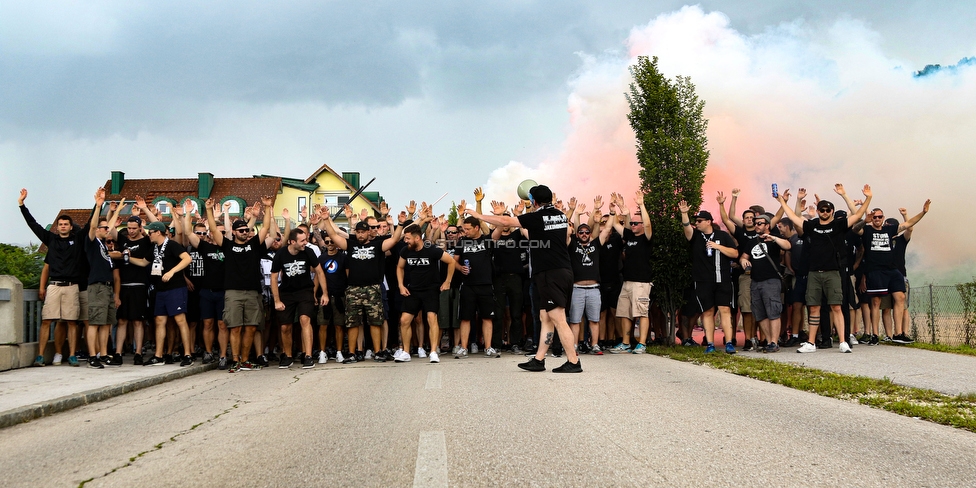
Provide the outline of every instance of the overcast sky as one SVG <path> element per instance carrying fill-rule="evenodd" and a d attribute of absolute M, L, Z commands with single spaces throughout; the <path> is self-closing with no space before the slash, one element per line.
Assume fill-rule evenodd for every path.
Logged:
<path fill-rule="evenodd" d="M 192 177 L 205 170 L 221 178 L 265 174 L 304 178 L 325 162 L 338 171 L 358 171 L 396 207 L 413 198 L 431 201 L 447 191 L 450 199 L 470 198 L 470 189 L 488 182 L 493 172 L 514 162 L 531 169 L 547 161 L 560 161 L 574 130 L 570 116 L 583 79 L 592 81 L 593 59 L 627 60 L 641 32 L 659 18 L 680 10 L 685 3 L 670 1 L 533 2 L 525 1 L 133 2 L 25 2 L 0 0 L 0 192 L 9 204 L 0 213 L 0 242 L 25 243 L 32 238 L 14 206 L 19 188 L 29 188 L 28 206 L 39 220 L 50 223 L 58 209 L 89 207 L 93 193 L 117 168 L 130 177 Z M 727 0 L 699 3 L 704 14 L 720 12 L 731 30 L 747 39 L 790 26 L 826 33 L 840 22 L 855 22 L 887 60 L 898 60 L 909 73 L 931 63 L 951 64 L 976 53 L 976 4 L 950 1 L 932 9 L 931 2 L 768 1 L 752 2 Z M 723 136 L 713 123 L 710 136 L 713 155 L 722 153 Z M 620 174 L 621 180 L 633 180 L 637 175 Z"/>

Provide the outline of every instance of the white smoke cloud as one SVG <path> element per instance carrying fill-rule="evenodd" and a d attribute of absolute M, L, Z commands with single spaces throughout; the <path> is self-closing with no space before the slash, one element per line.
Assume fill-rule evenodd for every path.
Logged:
<path fill-rule="evenodd" d="M 843 182 L 851 195 L 859 199 L 862 184 L 870 184 L 876 196 L 871 206 L 883 208 L 887 216 L 898 217 L 898 207 L 905 207 L 914 216 L 927 198 L 933 199 L 932 210 L 918 226 L 909 249 L 909 274 L 918 280 L 958 281 L 971 279 L 976 271 L 976 250 L 960 237 L 959 209 L 967 207 L 968 183 L 976 179 L 976 166 L 971 161 L 976 152 L 976 66 L 962 63 L 955 70 L 944 70 L 917 79 L 912 72 L 921 69 L 884 54 L 882 37 L 860 21 L 843 17 L 825 26 L 808 25 L 801 20 L 770 27 L 760 35 L 748 36 L 736 31 L 725 15 L 695 6 L 664 14 L 632 30 L 626 42 L 628 53 L 584 58 L 580 74 L 571 81 L 569 130 L 560 154 L 533 166 L 514 162 L 493 173 L 487 186 L 489 194 L 512 194 L 519 181 L 529 177 L 552 186 L 560 196 L 572 194 L 585 199 L 619 190 L 629 197 L 638 186 L 634 136 L 626 119 L 628 108 L 624 97 L 630 78 L 627 68 L 639 55 L 658 56 L 660 69 L 668 76 L 689 75 L 705 105 L 711 156 L 706 176 L 704 209 L 716 210 L 715 191 L 742 187 L 739 211 L 754 203 L 774 210 L 777 204 L 769 195 L 770 184 L 776 182 L 781 190 L 803 187 L 825 199 L 841 202 L 832 185 Z"/>

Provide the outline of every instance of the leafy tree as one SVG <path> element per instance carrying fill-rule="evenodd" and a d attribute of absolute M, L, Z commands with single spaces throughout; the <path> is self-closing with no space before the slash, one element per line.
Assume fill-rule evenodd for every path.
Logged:
<path fill-rule="evenodd" d="M 0 275 L 13 275 L 22 282 L 25 289 L 35 288 L 39 286 L 40 278 L 44 263 L 44 255 L 39 252 L 39 245 L 30 244 L 26 246 L 17 246 L 0 243 Z"/>
<path fill-rule="evenodd" d="M 653 295 L 668 320 L 669 344 L 674 344 L 675 319 L 678 308 L 683 304 L 683 291 L 691 282 L 691 264 L 688 242 L 684 236 L 677 207 L 679 201 L 686 200 L 693 211 L 697 211 L 702 202 L 702 187 L 709 154 L 706 135 L 707 121 L 703 116 L 704 102 L 697 97 L 694 86 L 689 77 L 676 76 L 674 80 L 667 79 L 658 69 L 657 58 L 642 56 L 629 68 L 633 79 L 626 97 L 630 108 L 628 119 L 636 135 L 641 185 L 649 215 L 644 217 L 652 223 L 654 244 L 650 256 L 654 282 Z"/>
<path fill-rule="evenodd" d="M 452 200 L 451 209 L 447 216 L 447 220 L 450 225 L 458 225 L 459 216 L 457 210 L 457 204 Z"/>

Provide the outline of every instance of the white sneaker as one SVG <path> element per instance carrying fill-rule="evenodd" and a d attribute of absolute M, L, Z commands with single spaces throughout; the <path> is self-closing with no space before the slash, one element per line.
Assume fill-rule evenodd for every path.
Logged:
<path fill-rule="evenodd" d="M 851 347 L 849 346 L 847 342 L 841 342 L 839 346 L 839 351 L 842 353 L 851 353 L 852 351 Z"/>
<path fill-rule="evenodd" d="M 410 354 L 406 352 L 402 349 L 398 349 L 393 355 L 395 362 L 410 362 L 411 358 Z"/>
<path fill-rule="evenodd" d="M 477 354 L 479 351 L 478 344 L 476 343 L 471 343 L 469 349 L 472 354 Z"/>
<path fill-rule="evenodd" d="M 318 359 L 318 363 L 321 364 L 326 364 L 328 359 L 327 355 L 325 351 L 320 351 Z"/>
<path fill-rule="evenodd" d="M 457 354 L 461 348 L 459 345 L 455 345 L 452 350 L 452 354 L 456 355 Z"/>
<path fill-rule="evenodd" d="M 344 360 L 345 359 L 341 351 L 337 351 L 336 356 L 336 362 L 339 364 L 341 364 Z"/>
<path fill-rule="evenodd" d="M 813 353 L 817 351 L 817 349 L 815 345 L 809 342 L 804 342 L 801 346 L 797 351 L 799 353 Z"/>
<path fill-rule="evenodd" d="M 859 343 L 854 335 L 855 334 L 850 334 L 849 337 L 849 341 L 848 341 L 850 345 L 858 345 Z"/>
<path fill-rule="evenodd" d="M 459 348 L 457 352 L 455 354 L 455 358 L 458 359 L 463 359 L 468 357 L 468 353 L 467 349 L 463 348 Z"/>
<path fill-rule="evenodd" d="M 489 347 L 485 352 L 486 357 L 491 358 L 499 358 L 500 354 L 493 348 Z"/>
<path fill-rule="evenodd" d="M 62 354 L 55 354 L 53 358 L 52 365 L 58 366 L 57 365 L 62 365 Z"/>
<path fill-rule="evenodd" d="M 437 352 L 432 351 L 429 356 L 429 359 L 430 363 L 439 363 L 439 357 L 437 353 Z"/>
<path fill-rule="evenodd" d="M 367 361 L 368 360 L 373 358 L 373 354 L 372 350 L 367 350 L 364 357 Z"/>
<path fill-rule="evenodd" d="M 418 347 L 418 354 L 417 352 L 418 358 L 426 358 L 427 356 L 427 354 L 423 347 Z"/>

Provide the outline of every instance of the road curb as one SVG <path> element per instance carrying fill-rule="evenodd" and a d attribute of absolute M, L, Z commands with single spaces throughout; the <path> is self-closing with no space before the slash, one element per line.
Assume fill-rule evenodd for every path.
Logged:
<path fill-rule="evenodd" d="M 98 388 L 14 409 L 0 413 L 0 429 L 20 424 L 86 405 L 102 401 L 128 393 L 207 371 L 217 367 L 215 362 L 205 365 L 201 364 L 178 369 L 165 374 L 129 381 L 122 384 Z"/>

